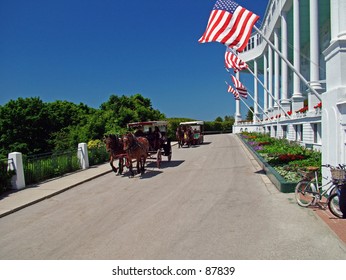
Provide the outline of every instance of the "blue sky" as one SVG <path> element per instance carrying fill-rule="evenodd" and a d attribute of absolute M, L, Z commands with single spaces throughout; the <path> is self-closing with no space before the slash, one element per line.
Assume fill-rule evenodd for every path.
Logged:
<path fill-rule="evenodd" d="M 111 94 L 128 95 L 139 93 L 151 100 L 154 108 L 166 114 L 167 117 L 186 117 L 205 120 L 214 120 L 217 116 L 234 115 L 235 105 L 233 97 L 228 93 L 224 81 L 230 79 L 223 66 L 225 47 L 218 43 L 199 44 L 198 40 L 204 33 L 209 16 L 215 0 L 49 0 L 0 0 L 0 106 L 12 99 L 38 96 L 44 101 L 67 100 L 78 104 L 81 102 L 95 108 L 106 102 Z M 239 4 L 259 15 L 262 21 L 268 0 L 237 0 Z M 251 89 L 252 84 L 244 77 L 241 81 Z"/>

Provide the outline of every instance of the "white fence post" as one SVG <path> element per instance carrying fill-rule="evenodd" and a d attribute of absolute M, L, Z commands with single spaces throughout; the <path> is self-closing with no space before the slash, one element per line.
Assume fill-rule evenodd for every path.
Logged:
<path fill-rule="evenodd" d="M 86 169 L 89 168 L 89 164 L 88 151 L 87 144 L 85 143 L 79 143 L 78 146 L 78 156 L 81 166 L 82 169 Z"/>
<path fill-rule="evenodd" d="M 8 167 L 11 170 L 15 170 L 16 174 L 12 177 L 11 183 L 13 188 L 17 190 L 19 190 L 25 188 L 25 181 L 24 170 L 23 166 L 22 153 L 17 152 L 13 152 L 8 155 L 9 162 Z"/>

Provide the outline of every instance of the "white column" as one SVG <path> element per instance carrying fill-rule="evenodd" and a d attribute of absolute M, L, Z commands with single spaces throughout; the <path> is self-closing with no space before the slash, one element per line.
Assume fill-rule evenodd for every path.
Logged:
<path fill-rule="evenodd" d="M 319 21 L 318 4 L 318 0 L 310 0 L 310 79 L 311 85 L 316 91 L 321 92 L 322 88 L 319 82 L 320 78 L 319 73 Z M 317 98 L 314 94 L 310 92 L 308 97 L 309 111 L 315 111 L 314 106 L 321 101 Z"/>
<path fill-rule="evenodd" d="M 290 109 L 290 102 L 288 98 L 288 68 L 287 64 L 283 61 L 282 60 L 281 67 L 281 82 L 282 80 L 281 87 L 281 104 L 284 109 L 284 110 L 289 111 Z M 284 58 L 288 59 L 288 45 L 287 24 L 287 13 L 283 11 L 282 10 L 281 19 L 281 52 Z"/>
<path fill-rule="evenodd" d="M 82 169 L 86 169 L 89 168 L 88 150 L 87 145 L 86 143 L 79 143 L 78 146 L 78 157 L 80 161 L 80 164 Z"/>
<path fill-rule="evenodd" d="M 346 22 L 344 18 L 345 18 L 346 6 L 346 1 L 344 0 L 331 0 L 331 14 L 330 16 L 332 20 L 331 27 L 331 42 L 337 41 L 337 40 L 346 38 Z"/>
<path fill-rule="evenodd" d="M 241 115 L 240 110 L 241 112 L 240 103 L 242 101 L 238 100 L 235 100 L 236 104 L 236 109 L 235 120 L 235 124 L 237 124 L 241 119 Z"/>
<path fill-rule="evenodd" d="M 254 109 L 253 122 L 256 123 L 258 122 L 259 115 L 258 112 L 258 82 L 256 78 L 258 78 L 258 69 L 257 62 L 258 61 L 254 60 Z"/>
<path fill-rule="evenodd" d="M 293 65 L 296 70 L 300 72 L 300 13 L 299 4 L 300 0 L 294 0 L 293 3 L 293 37 L 294 43 L 293 41 L 294 49 L 294 61 Z M 299 109 L 303 106 L 303 96 L 301 92 L 300 91 L 300 80 L 299 76 L 294 73 L 293 80 L 293 94 L 292 98 L 293 100 L 292 109 L 294 112 Z"/>
<path fill-rule="evenodd" d="M 274 102 L 274 113 L 276 114 L 280 113 L 279 112 L 278 102 L 280 102 L 279 92 L 280 90 L 279 77 L 280 79 L 279 60 L 279 56 L 277 52 L 275 52 L 274 57 L 274 95 L 276 102 Z M 279 50 L 279 41 L 278 30 L 276 27 L 274 30 L 274 45 L 277 50 Z"/>
<path fill-rule="evenodd" d="M 8 155 L 9 163 L 9 168 L 10 170 L 14 170 L 16 173 L 12 178 L 11 184 L 14 189 L 19 190 L 25 188 L 25 181 L 24 170 L 23 165 L 22 154 L 18 152 L 13 152 Z"/>
<path fill-rule="evenodd" d="M 272 94 L 273 93 L 272 88 L 273 69 L 273 67 L 272 69 L 273 61 L 272 50 L 270 46 L 268 46 L 268 88 L 267 86 L 268 91 Z M 271 95 L 268 94 L 268 111 L 271 112 L 273 111 L 273 100 L 271 96 Z"/>
<path fill-rule="evenodd" d="M 265 52 L 264 51 L 263 60 L 263 68 L 264 78 L 263 76 L 264 82 L 264 88 L 268 88 L 267 87 L 267 56 Z M 267 113 L 268 111 L 268 94 L 266 90 L 265 89 L 263 90 L 264 102 L 264 107 L 263 107 L 265 112 Z"/>
<path fill-rule="evenodd" d="M 331 0 L 331 42 L 329 46 L 323 53 L 325 57 L 326 65 L 326 77 L 327 91 L 322 94 L 322 139 L 323 143 L 322 148 L 322 164 L 328 163 L 334 165 L 341 163 L 346 163 L 346 16 L 346 0 Z M 329 176 L 329 171 L 324 168 L 322 176 Z"/>
<path fill-rule="evenodd" d="M 240 100 L 236 100 L 236 113 L 235 120 L 237 124 L 239 120 L 240 121 L 242 120 L 241 111 L 241 106 L 240 102 L 241 102 Z M 236 73 L 236 77 L 239 81 L 239 72 Z"/>

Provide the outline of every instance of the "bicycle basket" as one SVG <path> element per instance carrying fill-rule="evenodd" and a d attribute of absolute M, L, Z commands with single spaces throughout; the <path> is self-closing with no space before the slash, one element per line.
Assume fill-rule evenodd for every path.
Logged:
<path fill-rule="evenodd" d="M 298 170 L 298 172 L 303 179 L 311 180 L 313 179 L 315 175 L 314 176 L 314 172 L 301 170 Z"/>
<path fill-rule="evenodd" d="M 342 169 L 332 169 L 331 171 L 332 179 L 335 180 L 345 180 L 346 178 L 346 171 Z"/>

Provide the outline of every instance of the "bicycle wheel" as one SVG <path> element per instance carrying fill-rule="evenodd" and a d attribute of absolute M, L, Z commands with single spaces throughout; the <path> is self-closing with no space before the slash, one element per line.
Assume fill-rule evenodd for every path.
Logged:
<path fill-rule="evenodd" d="M 328 199 L 328 207 L 331 213 L 335 216 L 339 218 L 342 218 L 343 216 L 343 214 L 340 209 L 339 202 L 339 197 L 337 193 L 333 193 Z"/>
<path fill-rule="evenodd" d="M 297 185 L 295 189 L 295 197 L 298 204 L 299 205 L 303 207 L 307 207 L 307 206 L 311 205 L 314 200 L 315 196 L 314 193 L 316 192 L 316 188 L 314 184 L 312 182 L 308 181 L 300 181 Z"/>

